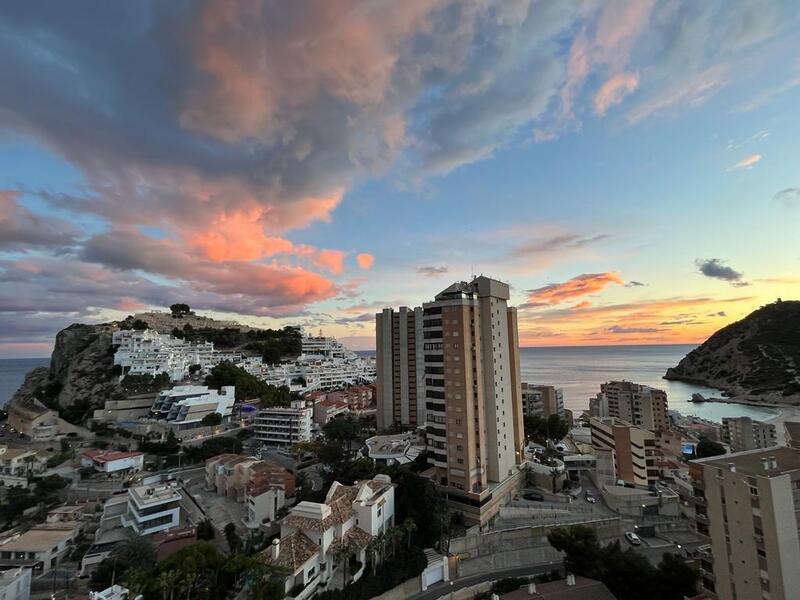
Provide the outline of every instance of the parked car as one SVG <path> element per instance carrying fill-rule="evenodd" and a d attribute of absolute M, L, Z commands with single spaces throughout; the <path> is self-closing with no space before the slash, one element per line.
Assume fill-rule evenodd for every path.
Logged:
<path fill-rule="evenodd" d="M 523 498 L 530 501 L 535 501 L 540 502 L 544 501 L 544 497 L 541 493 L 535 492 L 527 492 L 523 494 Z"/>
<path fill-rule="evenodd" d="M 628 531 L 624 533 L 625 537 L 630 544 L 636 546 L 641 545 L 641 539 L 636 533 Z"/>

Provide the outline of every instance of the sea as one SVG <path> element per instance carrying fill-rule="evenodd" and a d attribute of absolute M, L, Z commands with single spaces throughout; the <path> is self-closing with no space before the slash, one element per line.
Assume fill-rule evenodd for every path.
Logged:
<path fill-rule="evenodd" d="M 718 422 L 724 417 L 748 416 L 757 420 L 764 420 L 778 415 L 779 411 L 775 408 L 710 402 L 699 404 L 690 401 L 694 393 L 699 393 L 707 397 L 722 397 L 722 390 L 681 382 L 664 380 L 663 376 L 669 367 L 674 366 L 697 345 L 668 345 L 592 346 L 568 347 L 532 347 L 520 349 L 520 365 L 522 380 L 530 383 L 555 386 L 563 390 L 565 407 L 573 411 L 576 416 L 588 409 L 589 399 L 599 392 L 601 383 L 613 380 L 627 380 L 656 387 L 667 392 L 669 408 L 685 415 L 692 415 Z M 374 356 L 374 352 L 358 352 L 366 356 Z"/>
<path fill-rule="evenodd" d="M 667 392 L 669 408 L 687 415 L 692 415 L 719 422 L 724 417 L 748 416 L 759 421 L 778 415 L 778 409 L 745 405 L 707 402 L 700 404 L 690 402 L 693 393 L 700 393 L 707 397 L 722 397 L 720 390 L 692 384 L 666 380 L 662 378 L 668 368 L 677 364 L 696 345 L 637 345 L 631 346 L 537 347 L 520 349 L 520 359 L 522 380 L 531 383 L 556 386 L 563 389 L 565 406 L 577 415 L 588 408 L 589 399 L 599 392 L 601 383 L 612 380 L 627 380 L 660 388 Z M 12 396 L 24 379 L 25 374 L 33 368 L 50 364 L 48 359 L 37 358 L 33 359 L 0 359 L 0 405 L 4 405 Z M 364 356 L 374 356 L 374 351 L 358 352 Z"/>

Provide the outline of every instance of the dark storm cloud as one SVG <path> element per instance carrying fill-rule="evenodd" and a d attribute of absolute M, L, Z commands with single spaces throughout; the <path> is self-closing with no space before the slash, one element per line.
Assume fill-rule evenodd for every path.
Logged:
<path fill-rule="evenodd" d="M 723 260 L 715 258 L 709 259 L 696 259 L 696 265 L 699 272 L 705 276 L 711 278 L 726 281 L 737 287 L 741 287 L 749 285 L 743 278 L 743 274 L 729 266 L 725 265 Z"/>

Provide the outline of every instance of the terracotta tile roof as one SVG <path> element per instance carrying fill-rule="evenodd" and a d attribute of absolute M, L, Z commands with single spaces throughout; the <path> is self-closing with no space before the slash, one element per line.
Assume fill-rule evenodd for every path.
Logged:
<path fill-rule="evenodd" d="M 324 531 L 336 524 L 336 523 L 332 515 L 323 520 L 321 520 L 289 514 L 283 521 L 286 525 L 294 527 L 301 530 Z"/>
<path fill-rule="evenodd" d="M 362 549 L 368 545 L 372 538 L 370 534 L 358 527 L 353 527 L 344 534 L 343 538 L 334 540 L 331 544 L 331 549 L 334 551 L 344 544 L 353 548 Z"/>
<path fill-rule="evenodd" d="M 318 546 L 299 530 L 280 540 L 280 548 L 277 560 L 273 560 L 270 555 L 271 549 L 267 548 L 263 553 L 265 557 L 266 562 L 289 568 L 293 574 L 301 568 L 307 561 L 315 556 L 320 551 Z"/>

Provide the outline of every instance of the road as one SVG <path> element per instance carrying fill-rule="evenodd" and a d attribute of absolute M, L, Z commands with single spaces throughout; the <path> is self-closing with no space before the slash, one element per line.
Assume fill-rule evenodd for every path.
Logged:
<path fill-rule="evenodd" d="M 562 562 L 548 562 L 548 563 L 478 574 L 454 580 L 450 582 L 442 582 L 434 585 L 424 592 L 410 596 L 408 600 L 434 600 L 457 590 L 484 582 L 513 577 L 524 577 L 548 573 L 554 569 L 560 569 L 564 566 Z"/>

